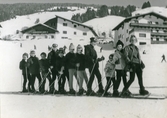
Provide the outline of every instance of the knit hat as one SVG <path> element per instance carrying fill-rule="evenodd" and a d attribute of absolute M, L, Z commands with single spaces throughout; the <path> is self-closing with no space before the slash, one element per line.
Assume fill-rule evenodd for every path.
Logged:
<path fill-rule="evenodd" d="M 111 58 L 113 58 L 114 54 L 110 54 L 109 56 L 109 60 Z"/>
<path fill-rule="evenodd" d="M 116 48 L 118 45 L 122 45 L 123 48 L 124 46 L 124 45 L 122 41 L 120 40 L 119 39 L 117 43 L 116 44 Z"/>
<path fill-rule="evenodd" d="M 91 37 L 90 40 L 91 44 L 93 42 L 97 42 L 95 38 L 93 37 Z"/>
<path fill-rule="evenodd" d="M 58 54 L 59 53 L 60 55 L 60 53 L 64 54 L 64 49 L 63 48 L 59 48 Z"/>
<path fill-rule="evenodd" d="M 30 52 L 31 55 L 31 53 L 35 53 L 34 49 L 33 51 L 32 49 Z"/>
<path fill-rule="evenodd" d="M 69 47 L 69 50 L 74 50 L 75 48 L 72 42 Z"/>
<path fill-rule="evenodd" d="M 58 47 L 58 45 L 54 43 L 55 44 L 52 44 L 53 49 L 54 48 Z"/>
<path fill-rule="evenodd" d="M 44 52 L 43 51 L 40 55 L 42 56 L 43 54 L 46 58 L 46 53 Z"/>
<path fill-rule="evenodd" d="M 28 53 L 25 53 L 21 56 L 27 56 L 28 59 Z"/>
<path fill-rule="evenodd" d="M 83 50 L 82 46 L 80 44 L 77 46 L 77 50 Z"/>

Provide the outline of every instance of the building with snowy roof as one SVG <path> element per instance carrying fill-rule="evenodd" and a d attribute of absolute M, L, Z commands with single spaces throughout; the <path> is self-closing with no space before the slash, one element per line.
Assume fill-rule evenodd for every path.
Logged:
<path fill-rule="evenodd" d="M 48 20 L 42 24 L 38 24 L 28 28 L 22 31 L 23 35 L 22 39 L 64 39 L 73 40 L 71 39 L 80 40 L 85 40 L 90 38 L 91 37 L 96 37 L 98 36 L 96 32 L 94 31 L 92 27 L 88 26 L 78 22 L 61 17 L 56 15 L 56 17 Z"/>
<path fill-rule="evenodd" d="M 138 45 L 155 44 L 167 44 L 167 17 L 157 13 L 153 12 L 148 12 L 150 13 L 140 14 L 136 14 L 135 16 L 129 17 L 125 19 L 121 22 L 114 28 L 113 27 L 113 31 L 115 31 L 115 43 L 119 40 L 121 40 L 126 45 L 130 44 L 129 43 L 129 38 L 132 34 L 136 36 L 138 40 Z"/>

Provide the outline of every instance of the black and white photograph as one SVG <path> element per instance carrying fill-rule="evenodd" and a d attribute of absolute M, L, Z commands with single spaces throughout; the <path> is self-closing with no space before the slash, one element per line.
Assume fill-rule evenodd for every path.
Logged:
<path fill-rule="evenodd" d="M 167 64 L 166 60 L 167 56 L 167 0 L 74 0 L 1 0 L 0 3 L 0 92 L 0 118 L 167 118 Z"/>

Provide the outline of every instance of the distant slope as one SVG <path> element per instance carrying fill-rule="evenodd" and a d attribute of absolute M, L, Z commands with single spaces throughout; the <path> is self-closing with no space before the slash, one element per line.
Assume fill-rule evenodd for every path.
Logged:
<path fill-rule="evenodd" d="M 96 18 L 91 20 L 84 23 L 85 25 L 89 25 L 89 26 L 93 27 L 93 28 L 97 33 L 99 36 L 102 36 L 103 31 L 104 32 L 106 33 L 106 37 L 109 37 L 110 32 L 111 33 L 113 37 L 114 33 L 113 31 L 112 33 L 112 29 L 117 25 L 123 20 L 125 19 L 124 17 L 116 16 L 105 16 L 107 17 L 100 18 Z"/>

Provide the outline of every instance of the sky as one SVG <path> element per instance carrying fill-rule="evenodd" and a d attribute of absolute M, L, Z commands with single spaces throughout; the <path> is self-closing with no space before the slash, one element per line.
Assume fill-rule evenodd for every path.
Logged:
<path fill-rule="evenodd" d="M 134 5 L 138 7 L 141 7 L 144 2 L 149 1 L 147 0 L 0 0 L 0 4 L 5 3 L 10 3 L 8 4 L 15 3 L 77 3 L 92 4 L 96 4 L 112 6 L 117 5 L 122 6 L 126 6 L 130 4 L 130 5 Z M 163 6 L 163 7 L 167 6 L 167 0 L 149 0 L 152 6 Z"/>

